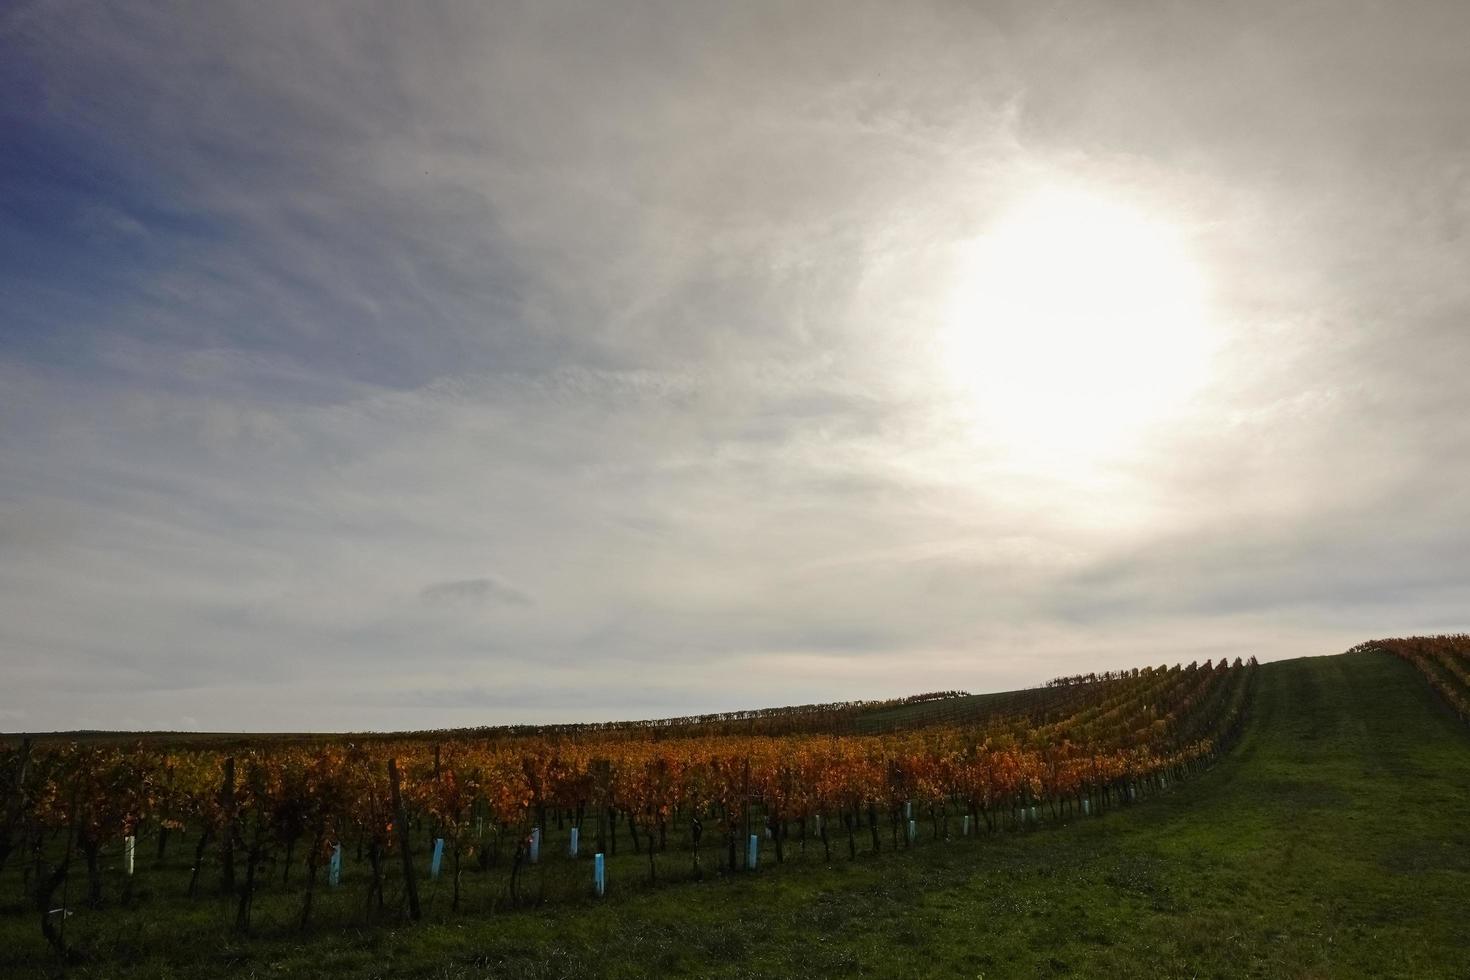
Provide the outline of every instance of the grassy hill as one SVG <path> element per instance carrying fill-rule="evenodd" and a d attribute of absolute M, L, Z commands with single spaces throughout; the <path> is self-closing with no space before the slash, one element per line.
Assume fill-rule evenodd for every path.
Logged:
<path fill-rule="evenodd" d="M 924 844 L 904 853 L 824 864 L 815 850 L 777 870 L 655 887 L 616 880 L 608 900 L 495 915 L 448 915 L 442 902 L 415 928 L 317 929 L 303 935 L 269 921 L 247 942 L 229 934 L 226 909 L 179 905 L 173 917 L 155 900 L 136 910 L 113 908 L 86 926 L 96 965 L 72 967 L 67 976 L 556 977 L 678 975 L 745 977 L 793 975 L 1023 977 L 1470 977 L 1470 732 L 1445 710 L 1410 666 L 1384 654 L 1356 654 L 1265 664 L 1244 739 L 1225 762 L 1139 806 L 1028 833 Z M 48 961 L 31 913 L 21 913 L 9 876 L 0 887 L 0 975 L 45 975 Z"/>

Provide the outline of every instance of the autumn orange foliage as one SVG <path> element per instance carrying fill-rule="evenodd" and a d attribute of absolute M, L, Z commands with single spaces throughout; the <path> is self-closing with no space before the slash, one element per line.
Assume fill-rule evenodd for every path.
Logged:
<path fill-rule="evenodd" d="M 337 846 L 352 844 L 371 866 L 369 903 L 382 903 L 382 880 L 393 864 L 385 858 L 401 846 L 387 774 L 390 758 L 400 775 L 403 811 L 412 831 L 445 838 L 457 885 L 461 857 L 482 857 L 492 842 L 513 841 L 519 869 L 532 828 L 591 819 L 598 844 L 616 849 L 616 826 L 621 820 L 639 851 L 665 849 L 670 828 L 689 831 L 697 874 L 703 829 L 717 827 L 733 869 L 745 835 L 766 827 L 781 861 L 791 827 L 815 831 L 830 858 L 832 830 L 844 833 L 850 857 L 860 834 L 875 848 L 908 845 L 908 813 L 929 821 L 936 836 L 953 833 L 952 822 L 967 816 L 978 831 L 1024 826 L 1039 813 L 1095 813 L 1211 761 L 1239 729 L 1255 670 L 1255 658 L 1067 678 L 970 718 L 945 713 L 950 691 L 877 705 L 914 705 L 936 709 L 900 730 L 861 735 L 862 704 L 712 717 L 709 722 L 500 730 L 408 737 L 254 743 L 245 749 L 180 748 L 145 741 L 125 748 L 75 743 L 45 750 L 11 749 L 1 772 L 8 835 L 66 829 L 93 863 L 98 844 L 128 835 L 191 828 L 198 833 L 195 879 L 209 857 L 224 864 L 225 888 L 237 888 L 230 865 L 235 848 L 258 859 L 265 851 L 305 866 L 307 918 L 317 877 Z M 731 732 L 736 723 L 760 726 L 753 735 Z M 820 717 L 832 721 L 831 730 L 815 730 Z"/>

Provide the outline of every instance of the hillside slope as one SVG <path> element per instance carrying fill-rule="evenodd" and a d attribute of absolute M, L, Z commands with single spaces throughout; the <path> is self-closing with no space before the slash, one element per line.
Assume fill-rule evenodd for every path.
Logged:
<path fill-rule="evenodd" d="M 236 975 L 448 978 L 685 975 L 737 977 L 794 975 L 1022 977 L 1071 976 L 1168 977 L 1468 977 L 1470 969 L 1470 732 L 1440 704 L 1410 665 L 1382 654 L 1353 654 L 1265 664 L 1245 736 L 1235 751 L 1214 769 L 1136 807 L 1035 832 L 920 846 L 908 852 L 824 865 L 818 851 L 761 873 L 665 887 L 618 883 L 606 903 L 435 922 L 401 930 L 267 931 L 247 942 L 231 939 L 225 925 L 117 914 L 114 939 L 98 936 L 94 950 L 107 961 L 69 971 L 68 976 Z M 33 920 L 4 922 L 0 974 L 24 974 L 39 967 Z"/>
<path fill-rule="evenodd" d="M 576 919 L 562 915 L 548 920 L 580 937 L 562 948 L 574 962 L 586 946 L 608 941 L 629 954 L 623 965 L 600 964 L 628 976 L 656 958 L 691 973 L 1010 976 L 1233 977 L 1470 977 L 1470 733 L 1439 703 L 1409 665 L 1381 654 L 1358 654 L 1265 664 L 1248 732 L 1236 752 L 1210 773 L 1129 812 L 1046 832 L 943 847 L 874 862 L 710 889 L 696 901 L 653 895 Z M 729 916 L 742 922 L 744 939 L 731 938 Z M 571 971 L 600 968 L 590 956 Z"/>

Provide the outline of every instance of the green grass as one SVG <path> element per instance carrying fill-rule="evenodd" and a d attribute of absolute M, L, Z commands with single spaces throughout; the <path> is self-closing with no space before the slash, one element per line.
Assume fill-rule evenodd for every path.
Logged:
<path fill-rule="evenodd" d="M 471 881 L 467 911 L 450 916 L 442 890 L 424 924 L 358 927 L 360 891 L 345 886 L 322 907 L 322 925 L 302 935 L 286 925 L 298 902 L 294 892 L 263 896 L 249 940 L 230 934 L 227 909 L 215 899 L 191 905 L 178 898 L 180 867 L 140 874 L 133 905 L 76 914 L 69 934 L 93 958 L 66 971 L 76 977 L 572 977 L 701 976 L 1228 977 L 1470 977 L 1470 737 L 1407 665 L 1384 655 L 1363 654 L 1265 664 L 1245 737 L 1217 768 L 1134 807 L 1033 832 L 951 842 L 925 841 L 908 852 L 821 863 L 819 847 L 783 867 L 695 882 L 645 885 L 646 859 L 624 853 L 611 867 L 611 896 L 603 903 L 561 897 L 535 910 L 487 912 L 492 888 Z M 21 907 L 14 870 L 0 879 L 0 976 L 54 973 L 32 912 Z M 536 872 L 548 894 L 579 891 L 588 865 L 552 861 Z M 684 873 L 685 856 L 670 852 L 659 859 L 665 874 Z"/>

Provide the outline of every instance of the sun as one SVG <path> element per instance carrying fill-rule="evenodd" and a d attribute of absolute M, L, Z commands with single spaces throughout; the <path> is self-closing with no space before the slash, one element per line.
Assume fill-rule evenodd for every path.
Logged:
<path fill-rule="evenodd" d="M 1080 189 L 1049 188 L 1026 198 L 960 251 L 941 349 L 945 374 L 973 419 L 977 437 L 1020 461 L 1039 461 L 1054 469 L 1089 463 L 1127 451 L 1179 408 L 1205 381 L 1211 353 L 1203 278 L 1174 227 L 1134 209 Z"/>

